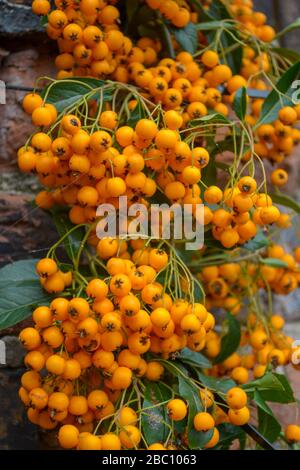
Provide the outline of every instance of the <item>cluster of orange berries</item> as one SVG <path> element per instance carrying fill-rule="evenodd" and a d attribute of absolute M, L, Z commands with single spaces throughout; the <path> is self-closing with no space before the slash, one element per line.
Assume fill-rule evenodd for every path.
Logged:
<path fill-rule="evenodd" d="M 20 398 L 27 408 L 28 419 L 46 430 L 61 426 L 58 437 L 60 443 L 64 448 L 95 449 L 116 449 L 137 447 L 141 439 L 141 433 L 135 425 L 138 420 L 137 413 L 128 407 L 121 408 L 116 415 L 118 434 L 106 433 L 100 437 L 91 434 L 96 421 L 111 418 L 115 413 L 115 404 L 122 392 L 130 387 L 133 381 L 141 377 L 158 382 L 164 374 L 164 368 L 158 360 L 146 360 L 145 352 L 166 358 L 185 347 L 198 351 L 204 348 L 207 334 L 214 326 L 214 318 L 201 303 L 190 304 L 183 299 L 174 301 L 164 290 L 163 285 L 155 280 L 157 273 L 168 264 L 168 255 L 161 250 L 152 249 L 149 254 L 149 265 L 140 264 L 136 267 L 131 261 L 116 257 L 109 257 L 106 267 L 110 276 L 106 281 L 95 278 L 88 282 L 85 288 L 86 297 L 55 297 L 49 307 L 41 306 L 34 309 L 32 317 L 34 325 L 21 331 L 20 340 L 26 349 L 25 364 L 30 370 L 24 373 L 21 380 Z M 59 272 L 55 260 L 45 257 L 37 263 L 36 269 L 44 286 Z M 197 430 L 202 421 L 195 417 Z M 215 430 L 214 440 L 210 444 L 217 443 Z"/>
<path fill-rule="evenodd" d="M 160 0 L 145 0 L 146 4 L 152 9 L 157 10 L 161 13 L 164 18 L 171 22 L 171 24 L 179 28 L 184 28 L 191 20 L 193 18 L 190 11 L 186 8 L 179 5 L 176 1 L 172 0 L 166 0 L 168 1 Z"/>
<path fill-rule="evenodd" d="M 226 412 L 218 406 L 215 402 L 213 393 L 207 389 L 199 389 L 199 396 L 205 408 L 205 411 L 201 411 L 195 414 L 193 418 L 193 425 L 195 430 L 201 432 L 213 431 L 211 439 L 204 445 L 205 449 L 214 447 L 218 444 L 220 435 L 217 425 L 226 422 L 230 423 L 236 426 L 241 426 L 246 424 L 250 418 L 250 411 L 247 405 L 248 398 L 246 392 L 242 389 L 238 387 L 234 387 L 229 389 L 225 396 L 226 404 L 228 408 Z M 167 405 L 168 413 L 171 420 L 176 421 L 181 421 L 186 417 L 188 410 L 187 404 L 181 399 L 175 398 L 168 402 Z"/>
<path fill-rule="evenodd" d="M 232 0 L 229 3 L 229 8 L 236 20 L 238 20 L 241 24 L 241 30 L 256 37 L 265 42 L 271 42 L 275 37 L 276 33 L 273 27 L 266 24 L 267 18 L 265 14 L 261 12 L 254 11 L 254 2 L 251 0 Z"/>
<path fill-rule="evenodd" d="M 206 301 L 207 308 L 223 308 L 236 316 L 240 312 L 243 305 L 243 299 L 248 297 L 250 291 L 254 294 L 260 289 L 270 289 L 275 293 L 281 295 L 287 295 L 299 287 L 299 273 L 300 251 L 298 247 L 293 254 L 286 252 L 281 245 L 271 245 L 266 251 L 266 256 L 273 259 L 276 264 L 282 262 L 282 266 L 271 265 L 249 261 L 243 261 L 239 263 L 226 263 L 219 265 L 213 265 L 204 267 L 198 275 L 199 279 L 203 282 L 207 296 Z"/>
<path fill-rule="evenodd" d="M 57 40 L 61 54 L 56 57 L 58 72 L 57 79 L 73 76 L 92 76 L 100 78 L 109 77 L 123 83 L 134 82 L 156 101 L 162 102 L 166 108 L 177 109 L 182 105 L 190 111 L 183 116 L 185 120 L 202 116 L 207 114 L 207 106 L 226 116 L 228 109 L 217 87 L 225 83 L 230 96 L 223 98 L 232 101 L 235 91 L 246 84 L 248 79 L 261 70 L 268 70 L 270 66 L 267 54 L 256 57 L 254 51 L 248 48 L 245 53 L 242 75 L 233 76 L 231 69 L 226 65 L 219 63 L 219 58 L 216 52 L 208 50 L 202 55 L 200 62 L 194 60 L 190 53 L 184 52 L 177 54 L 176 59 L 164 59 L 158 62 L 158 55 L 162 47 L 159 41 L 144 36 L 138 40 L 136 46 L 119 29 L 118 22 L 121 15 L 116 7 L 99 0 L 83 0 L 77 5 L 70 1 L 64 2 L 57 0 L 56 4 L 57 10 L 49 12 L 47 31 L 50 37 Z M 190 20 L 190 12 L 173 1 L 148 0 L 150 8 L 161 9 L 162 13 L 177 24 Z M 48 3 L 47 0 L 35 0 L 34 4 L 42 2 Z M 191 103 L 190 107 L 183 105 L 186 101 Z M 44 8 L 40 14 L 45 14 Z M 34 12 L 39 13 L 34 7 Z"/>
<path fill-rule="evenodd" d="M 31 137 L 30 146 L 20 148 L 18 155 L 19 168 L 25 172 L 37 172 L 40 182 L 50 190 L 40 192 L 36 199 L 37 205 L 48 210 L 54 203 L 71 206 L 69 216 L 71 221 L 76 224 L 95 221 L 97 204 L 109 202 L 118 208 L 118 198 L 125 194 L 130 201 L 141 202 L 155 194 L 158 185 L 170 201 L 190 204 L 196 217 L 196 205 L 202 203 L 200 195 L 201 170 L 208 165 L 210 157 L 206 149 L 200 146 L 192 147 L 182 139 L 178 131 L 180 116 L 175 110 L 166 111 L 164 115 L 165 127 L 161 127 L 152 119 L 140 119 L 134 128 L 127 126 L 118 126 L 117 115 L 114 111 L 108 110 L 101 113 L 99 119 L 99 130 L 91 133 L 84 129 L 80 119 L 75 115 L 66 114 L 62 119 L 60 125 L 60 136 L 52 139 L 48 132 L 38 132 Z M 277 223 L 289 216 L 279 214 L 279 209 L 273 205 L 270 196 L 257 192 L 257 183 L 254 178 L 246 176 L 240 179 L 235 187 L 225 189 L 224 194 L 218 186 L 210 186 L 204 192 L 204 225 L 212 224 L 212 235 L 226 248 L 245 243 L 256 235 L 257 227 Z M 51 125 L 50 111 L 38 94 L 30 94 L 25 96 L 23 104 L 25 111 L 31 114 L 33 122 L 36 126 L 46 127 Z M 156 181 L 149 176 L 153 170 L 156 174 Z M 213 210 L 216 205 L 221 206 Z"/>
<path fill-rule="evenodd" d="M 267 256 L 283 262 L 286 267 L 262 266 L 256 267 L 256 271 L 252 265 L 252 273 L 257 277 L 261 271 L 261 276 L 258 282 L 258 287 L 263 288 L 268 284 L 272 291 L 280 295 L 286 295 L 293 291 L 298 287 L 300 280 L 300 251 L 298 247 L 292 254 L 286 251 L 282 245 L 271 245 L 267 251 Z"/>
<path fill-rule="evenodd" d="M 233 75 L 230 68 L 226 65 L 219 63 L 219 58 L 217 53 L 213 51 L 207 51 L 202 55 L 199 64 L 190 53 L 183 51 L 177 54 L 175 59 L 168 58 L 162 59 L 154 66 L 150 67 L 145 64 L 136 62 L 129 65 L 128 70 L 128 76 L 126 81 L 130 81 L 144 90 L 145 96 L 151 98 L 154 102 L 161 103 L 165 110 L 174 110 L 182 116 L 182 122 L 177 117 L 178 123 L 178 128 L 192 120 L 206 116 L 209 108 L 221 114 L 228 115 L 228 107 L 223 103 L 222 93 L 216 88 L 231 79 Z M 143 38 L 137 43 L 140 44 L 148 43 L 154 46 L 153 39 Z"/>
<path fill-rule="evenodd" d="M 66 449 L 91 450 L 114 450 L 139 448 L 142 440 L 142 433 L 138 424 L 143 410 L 127 406 L 116 407 L 121 387 L 127 384 L 124 372 L 134 368 L 134 356 L 124 349 L 118 355 L 117 359 L 128 366 L 118 366 L 111 351 L 98 350 L 92 356 L 82 350 L 74 354 L 71 359 L 65 352 L 55 353 L 48 344 L 39 345 L 37 338 L 28 328 L 21 333 L 21 338 L 29 351 L 25 358 L 25 363 L 29 370 L 22 375 L 19 396 L 27 410 L 29 420 L 40 427 L 49 430 L 59 427 L 57 436 L 60 446 Z M 245 425 L 249 420 L 250 414 L 247 404 L 247 395 L 240 387 L 232 387 L 226 394 L 228 414 L 221 410 L 215 403 L 213 393 L 205 388 L 199 388 L 199 397 L 205 410 L 197 413 L 193 418 L 194 429 L 200 432 L 213 431 L 211 439 L 205 444 L 205 448 L 215 447 L 219 440 L 218 424 L 229 422 L 237 426 Z M 166 404 L 170 421 L 176 422 L 184 420 L 188 412 L 188 405 L 181 398 L 173 398 Z M 162 365 L 155 361 L 150 361 L 146 366 L 145 377 L 152 382 L 160 380 L 164 372 Z M 175 450 L 179 448 L 171 442 L 167 447 L 158 441 L 148 446 L 148 450 Z M 102 388 L 102 382 L 116 381 L 117 387 L 113 392 L 109 387 Z M 108 419 L 112 424 L 110 432 L 104 432 L 100 424 Z M 57 305 L 62 312 L 62 299 L 55 299 L 57 312 Z M 40 322 L 40 311 L 36 310 L 35 318 Z M 43 368 L 47 370 L 47 375 L 40 375 Z M 77 380 L 82 376 L 84 380 L 78 385 Z M 110 371 L 120 369 L 118 374 Z M 46 323 L 44 314 L 42 324 Z M 32 329 L 36 335 L 38 330 Z M 186 438 L 182 435 L 182 442 Z"/>
<path fill-rule="evenodd" d="M 294 362 L 295 357 L 300 355 L 300 349 L 293 346 L 294 339 L 284 334 L 282 330 L 285 323 L 284 318 L 278 314 L 274 314 L 267 319 L 267 323 L 264 324 L 256 312 L 249 312 L 247 318 L 247 322 L 246 326 L 242 328 L 242 332 L 239 350 L 231 355 L 221 363 L 212 367 L 206 372 L 210 375 L 218 377 L 226 375 L 232 378 L 236 383 L 241 385 L 248 383 L 252 378 L 257 379 L 263 376 L 269 368 L 275 369 L 279 366 L 290 364 L 296 369 L 300 368 Z M 208 335 L 204 351 L 207 356 L 214 359 L 219 354 L 221 347 L 221 338 L 215 331 L 211 331 Z"/>
<path fill-rule="evenodd" d="M 37 265 L 37 271 L 39 275 L 40 282 L 43 287 L 47 292 L 52 293 L 57 293 L 62 292 L 72 284 L 73 279 L 73 275 L 71 271 L 65 272 L 59 269 L 57 263 L 53 259 L 49 258 L 44 258 L 39 261 Z"/>
<path fill-rule="evenodd" d="M 162 271 L 168 263 L 168 254 L 162 250 L 154 248 L 148 253 L 148 264 L 143 264 L 146 259 L 140 259 L 139 249 L 134 252 L 133 259 L 137 259 L 137 266 L 132 260 L 109 256 L 104 245 L 107 240 L 101 239 L 98 250 L 103 249 L 107 262 L 106 267 L 110 277 L 107 283 L 99 279 L 94 279 L 87 284 L 86 291 L 86 296 L 94 302 L 91 304 L 83 298 L 62 301 L 66 317 L 58 319 L 62 322 L 60 329 L 64 331 L 70 341 L 70 351 L 78 346 L 75 340 L 79 335 L 79 346 L 86 351 L 95 351 L 99 346 L 112 352 L 122 346 L 126 345 L 133 354 L 144 354 L 149 350 L 156 353 L 163 353 L 165 357 L 187 346 L 193 350 L 198 351 L 204 348 L 206 335 L 214 326 L 215 322 L 212 314 L 201 304 L 189 304 L 185 299 L 173 301 L 171 296 L 164 291 L 163 285 L 155 280 L 158 272 Z M 45 257 L 37 263 L 37 271 L 45 287 L 50 291 L 47 282 L 55 276 L 54 270 L 57 266 L 55 261 Z M 48 312 L 52 332 L 55 318 L 51 313 L 51 308 L 40 307 L 41 313 Z M 59 332 L 60 344 L 50 346 L 59 348 L 63 342 L 63 334 Z M 74 324 L 79 323 L 78 327 L 82 334 L 76 328 Z M 90 326 L 91 331 L 84 330 L 85 323 L 87 330 Z M 54 286 L 52 293 L 58 293 Z M 54 326 L 55 331 L 59 331 L 58 326 Z M 128 329 L 126 336 L 123 333 Z"/>
<path fill-rule="evenodd" d="M 293 127 L 299 122 L 300 116 L 300 105 L 286 106 L 280 109 L 277 120 L 272 123 L 260 125 L 256 130 L 257 140 L 254 146 L 255 153 L 261 158 L 270 161 L 273 165 L 280 164 L 291 155 L 295 145 L 298 145 L 300 141 L 300 132 L 297 127 Z M 284 186 L 288 180 L 288 175 L 284 169 L 280 168 L 275 170 L 271 174 L 271 181 L 273 185 L 280 187 Z M 260 112 L 263 100 L 255 100 L 252 104 L 253 115 L 247 117 L 247 120 L 251 125 L 255 125 L 256 119 Z M 244 161 L 249 160 L 250 154 L 247 152 L 244 156 Z"/>
<path fill-rule="evenodd" d="M 272 203 L 272 199 L 268 194 L 258 192 L 256 180 L 248 175 L 240 179 L 234 187 L 225 189 L 224 194 L 218 186 L 211 186 L 206 189 L 204 193 L 204 199 L 207 204 L 218 204 L 222 203 L 223 206 L 213 211 L 209 207 L 205 209 L 205 223 L 212 223 L 212 233 L 215 239 L 219 240 L 223 247 L 227 248 L 231 248 L 238 244 L 243 244 L 256 236 L 258 227 L 263 227 L 274 223 L 278 223 L 281 217 L 280 210 Z"/>
<path fill-rule="evenodd" d="M 156 134 L 158 130 L 156 124 L 150 120 L 140 121 L 135 132 L 131 127 L 125 126 L 114 129 L 117 124 L 117 114 L 112 111 L 105 111 L 100 115 L 99 122 L 107 130 L 98 130 L 91 134 L 82 128 L 79 118 L 74 115 L 67 115 L 62 118 L 60 136 L 52 139 L 47 132 L 37 132 L 31 139 L 30 146 L 21 148 L 18 153 L 18 160 L 19 168 L 24 172 L 36 172 L 40 181 L 49 191 L 42 191 L 35 200 L 39 206 L 45 209 L 51 208 L 53 204 L 67 205 L 71 206 L 70 219 L 73 223 L 78 224 L 95 220 L 96 214 L 96 207 L 102 202 L 110 202 L 117 205 L 119 196 L 126 195 L 128 199 L 136 202 L 152 195 L 156 192 L 156 182 L 147 176 L 143 170 L 146 165 L 146 159 L 138 142 L 146 142 L 140 135 L 148 131 L 147 136 Z M 43 121 L 40 115 L 35 115 L 36 110 L 43 116 L 46 110 L 43 106 L 38 106 L 32 113 L 32 118 L 35 124 L 41 126 Z M 23 106 L 28 113 L 32 110 L 31 104 L 36 100 L 37 95 L 26 95 Z M 117 149 L 117 145 L 122 147 L 122 153 Z M 147 139 L 148 146 L 151 139 Z"/>
<path fill-rule="evenodd" d="M 46 0 L 34 0 L 32 6 L 34 13 L 41 15 L 48 15 L 47 33 L 50 38 L 57 41 L 60 53 L 57 57 L 55 63 L 58 70 L 58 78 L 67 78 L 71 76 L 93 76 L 98 77 L 113 76 L 119 81 L 126 81 L 127 71 L 126 69 L 130 63 L 141 62 L 150 65 L 156 61 L 158 44 L 155 48 L 146 45 L 142 48 L 134 46 L 130 38 L 126 37 L 120 30 L 118 24 L 120 20 L 120 11 L 113 5 L 114 1 L 108 2 L 101 0 L 82 0 L 78 2 L 55 0 L 56 9 L 50 12 L 50 3 Z M 49 4 L 47 8 L 41 7 L 45 3 Z"/>

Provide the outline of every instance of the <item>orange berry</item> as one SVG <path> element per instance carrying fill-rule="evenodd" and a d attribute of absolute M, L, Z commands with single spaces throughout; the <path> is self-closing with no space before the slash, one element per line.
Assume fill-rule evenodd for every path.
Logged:
<path fill-rule="evenodd" d="M 91 298 L 96 299 L 98 300 L 103 299 L 107 296 L 108 292 L 108 287 L 106 283 L 103 280 L 99 279 L 94 279 L 90 281 L 89 282 L 86 287 L 86 294 Z"/>
<path fill-rule="evenodd" d="M 300 442 L 300 426 L 295 424 L 290 424 L 286 427 L 285 432 L 285 436 L 287 440 L 294 443 L 299 442 Z"/>
<path fill-rule="evenodd" d="M 102 450 L 121 450 L 121 443 L 120 439 L 117 435 L 110 432 L 101 436 L 101 442 Z"/>
<path fill-rule="evenodd" d="M 47 127 L 51 125 L 53 121 L 53 118 L 50 110 L 45 106 L 40 106 L 36 108 L 35 108 L 32 113 L 32 122 L 35 126 L 42 127 Z"/>
<path fill-rule="evenodd" d="M 88 432 L 83 432 L 79 434 L 78 441 L 78 449 L 81 450 L 101 450 L 102 446 L 101 445 L 101 438 Z"/>
<path fill-rule="evenodd" d="M 128 276 L 124 274 L 120 274 L 112 277 L 110 283 L 110 291 L 115 295 L 121 297 L 128 295 L 131 289 L 131 282 Z"/>
<path fill-rule="evenodd" d="M 204 65 L 209 68 L 213 68 L 217 66 L 219 62 L 219 58 L 217 53 L 215 51 L 209 50 L 205 52 L 204 53 L 201 57 L 201 60 Z"/>
<path fill-rule="evenodd" d="M 30 368 L 35 371 L 40 371 L 38 370 L 44 369 L 43 368 L 45 364 L 45 358 L 43 354 L 39 351 L 35 350 L 27 353 L 24 359 L 24 362 L 27 367 Z"/>
<path fill-rule="evenodd" d="M 154 139 L 158 131 L 158 130 L 157 126 L 155 122 L 149 119 L 141 119 L 136 125 L 135 130 L 138 135 L 139 136 L 143 139 L 147 140 L 151 140 Z"/>
<path fill-rule="evenodd" d="M 119 435 L 120 440 L 123 446 L 128 449 L 137 448 L 138 445 L 141 439 L 141 434 L 138 428 L 132 425 L 126 425 L 121 431 Z"/>
<path fill-rule="evenodd" d="M 53 320 L 51 309 L 47 307 L 42 306 L 35 309 L 32 315 L 33 320 L 38 328 L 45 328 L 51 325 Z"/>
<path fill-rule="evenodd" d="M 184 401 L 180 399 L 173 399 L 167 403 L 167 407 L 170 418 L 174 421 L 180 421 L 184 419 L 187 414 L 187 407 Z"/>
<path fill-rule="evenodd" d="M 214 418 L 208 413 L 206 412 L 200 412 L 195 415 L 194 420 L 194 427 L 197 431 L 201 431 L 204 432 L 209 430 L 213 428 L 215 424 Z"/>
<path fill-rule="evenodd" d="M 80 364 L 77 360 L 73 359 L 69 359 L 65 361 L 65 368 L 63 374 L 63 378 L 69 380 L 74 380 L 78 378 L 81 374 L 81 368 Z"/>
<path fill-rule="evenodd" d="M 24 347 L 28 350 L 32 350 L 36 349 L 40 346 L 41 342 L 41 337 L 38 331 L 35 329 L 31 327 L 27 327 L 20 332 L 19 338 Z"/>
<path fill-rule="evenodd" d="M 24 111 L 28 114 L 32 114 L 35 109 L 42 106 L 43 102 L 43 100 L 41 96 L 35 93 L 28 93 L 23 99 L 23 107 Z"/>
<path fill-rule="evenodd" d="M 42 388 L 33 388 L 29 393 L 30 406 L 34 408 L 39 410 L 43 409 L 47 406 L 48 400 L 48 395 L 46 391 Z"/>
<path fill-rule="evenodd" d="M 118 390 L 122 390 L 126 389 L 131 385 L 132 379 L 132 370 L 127 367 L 121 367 L 123 366 L 119 367 L 114 371 L 111 379 L 113 387 Z"/>
<path fill-rule="evenodd" d="M 65 449 L 70 449 L 74 448 L 78 445 L 79 439 L 79 432 L 76 426 L 68 424 L 62 426 L 59 430 L 58 437 L 59 444 Z"/>
<path fill-rule="evenodd" d="M 228 412 L 228 416 L 231 424 L 233 424 L 237 426 L 241 426 L 247 424 L 250 418 L 250 413 L 249 409 L 245 406 L 245 407 L 238 409 L 232 409 L 230 408 Z"/>

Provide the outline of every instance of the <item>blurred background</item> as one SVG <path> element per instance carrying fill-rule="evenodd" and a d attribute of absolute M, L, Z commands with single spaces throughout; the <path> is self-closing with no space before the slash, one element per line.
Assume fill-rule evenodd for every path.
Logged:
<path fill-rule="evenodd" d="M 0 156 L 0 266 L 19 259 L 42 257 L 57 237 L 49 217 L 29 204 L 37 190 L 36 178 L 19 173 L 16 164 L 16 151 L 24 142 L 32 131 L 30 121 L 20 107 L 25 91 L 20 89 L 33 87 L 37 76 L 55 76 L 54 61 L 56 50 L 55 42 L 48 39 L 38 19 L 31 11 L 31 0 L 0 0 L 0 80 L 13 87 L 7 89 L 6 105 L 1 105 Z M 0 369 L 0 449 L 36 449 L 52 446 L 50 441 L 45 442 L 43 435 L 38 435 L 35 427 L 29 424 L 24 417 L 23 407 L 19 403 L 17 399 L 18 380 L 22 372 L 22 350 L 16 336 L 23 325 L 0 333 L 7 344 L 8 355 L 7 359 L 8 367 Z M 265 12 L 268 17 L 268 23 L 280 30 L 300 16 L 300 0 L 254 0 L 257 10 Z M 300 292 L 274 304 L 280 313 L 284 313 L 288 320 L 287 328 L 300 340 Z M 290 158 L 289 167 L 293 169 L 288 190 L 294 197 L 300 200 L 299 183 L 300 155 L 295 154 Z M 300 51 L 300 42 L 299 29 L 282 37 L 282 46 Z M 294 246 L 296 240 L 300 241 L 299 234 L 295 223 L 291 229 L 284 232 L 283 242 L 288 246 Z M 300 379 L 295 376 L 291 379 L 300 391 Z M 282 416 L 294 412 L 284 408 L 279 411 Z"/>

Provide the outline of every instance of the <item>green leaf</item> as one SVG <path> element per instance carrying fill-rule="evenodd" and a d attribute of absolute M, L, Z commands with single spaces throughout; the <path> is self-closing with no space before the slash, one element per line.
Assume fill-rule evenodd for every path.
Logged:
<path fill-rule="evenodd" d="M 283 194 L 278 194 L 272 193 L 274 194 L 270 194 L 270 198 L 271 197 L 273 202 L 280 205 L 293 209 L 296 213 L 300 214 L 300 205 L 293 199 Z"/>
<path fill-rule="evenodd" d="M 233 108 L 238 118 L 242 121 L 244 121 L 247 110 L 247 91 L 245 87 L 241 87 L 236 91 L 234 99 Z"/>
<path fill-rule="evenodd" d="M 274 267 L 279 268 L 287 268 L 288 266 L 289 265 L 285 262 L 279 259 L 273 258 L 265 258 L 260 260 L 260 263 L 263 264 Z"/>
<path fill-rule="evenodd" d="M 46 26 L 48 23 L 48 16 L 46 15 L 44 15 L 40 17 L 40 25 L 42 26 Z"/>
<path fill-rule="evenodd" d="M 219 379 L 211 376 L 207 376 L 202 373 L 199 371 L 197 371 L 197 374 L 200 381 L 203 385 L 204 386 L 217 393 L 227 393 L 228 390 L 236 386 L 236 383 L 231 379 Z"/>
<path fill-rule="evenodd" d="M 196 24 L 196 26 L 197 30 L 202 31 L 206 31 L 217 30 L 221 28 L 225 28 L 230 29 L 234 27 L 234 24 L 227 21 L 222 20 L 220 21 L 212 21 L 204 22 Z"/>
<path fill-rule="evenodd" d="M 170 423 L 167 411 L 166 404 L 159 406 L 153 406 L 171 399 L 172 394 L 169 388 L 162 384 L 152 382 L 147 384 L 144 396 L 143 408 L 154 407 L 144 411 L 142 415 L 142 422 L 143 434 L 148 445 L 150 445 L 156 442 L 164 442 L 168 436 L 169 428 L 163 423 Z"/>
<path fill-rule="evenodd" d="M 70 260 L 74 261 L 75 260 L 80 247 L 80 245 L 84 235 L 84 227 L 79 226 L 71 232 L 62 242 L 66 252 Z M 67 214 L 63 212 L 56 212 L 52 211 L 52 217 L 60 237 L 62 237 L 75 227 L 69 220 Z"/>
<path fill-rule="evenodd" d="M 194 288 L 194 301 L 197 302 L 202 302 L 204 297 L 203 290 L 201 287 L 202 285 L 200 281 L 194 277 L 193 276 Z"/>
<path fill-rule="evenodd" d="M 234 440 L 239 439 L 239 440 L 243 439 L 246 434 L 241 427 L 235 426 L 231 424 L 227 423 L 220 423 L 222 424 L 218 425 L 218 429 L 220 434 L 220 438 L 218 444 L 216 448 L 219 449 L 225 450 L 229 450 L 230 447 Z"/>
<path fill-rule="evenodd" d="M 280 424 L 274 416 L 270 414 L 265 412 L 261 407 L 258 407 L 258 420 L 259 424 L 258 429 L 261 434 L 272 443 L 277 439 L 281 431 L 281 426 Z"/>
<path fill-rule="evenodd" d="M 271 50 L 271 52 L 273 52 L 277 54 L 281 57 L 283 57 L 293 63 L 300 61 L 300 54 L 294 50 L 286 48 L 278 47 L 273 47 Z"/>
<path fill-rule="evenodd" d="M 189 448 L 192 449 L 199 450 L 203 449 L 206 443 L 212 438 L 214 430 L 212 429 L 209 430 L 204 432 L 198 431 L 192 428 L 189 432 L 188 436 Z"/>
<path fill-rule="evenodd" d="M 135 107 L 130 113 L 130 116 L 127 122 L 126 121 L 126 125 L 134 128 L 139 120 L 145 117 L 145 112 L 143 106 L 142 107 L 140 100 Z"/>
<path fill-rule="evenodd" d="M 223 115 L 219 113 L 210 113 L 200 118 L 194 119 L 190 121 L 190 126 L 188 127 L 195 127 L 199 125 L 200 127 L 203 123 L 220 124 L 229 124 L 232 122 L 229 120 Z"/>
<path fill-rule="evenodd" d="M 282 30 L 276 34 L 276 39 L 281 37 L 286 34 L 300 28 L 300 17 L 295 20 L 295 21 L 291 23 L 286 27 Z"/>
<path fill-rule="evenodd" d="M 257 127 L 263 124 L 270 123 L 277 119 L 279 110 L 284 106 L 294 104 L 292 98 L 295 91 L 296 90 L 292 87 L 292 83 L 300 78 L 300 60 L 286 71 L 276 84 L 276 90 L 275 88 L 271 91 L 266 99 L 262 108 L 260 117 L 258 121 L 254 127 Z"/>
<path fill-rule="evenodd" d="M 163 364 L 166 369 L 178 380 L 178 395 L 188 403 L 188 412 L 187 425 L 189 445 L 190 449 L 201 449 L 212 437 L 213 429 L 206 433 L 195 431 L 193 424 L 194 416 L 199 412 L 204 410 L 199 394 L 199 388 L 189 378 L 189 373 L 187 369 L 177 361 L 176 362 L 164 361 Z"/>
<path fill-rule="evenodd" d="M 208 164 L 202 171 L 202 176 L 201 180 L 207 186 L 215 185 L 217 178 L 217 167 L 222 167 L 222 162 L 216 162 L 214 157 L 218 154 L 223 153 L 224 149 L 228 145 L 231 150 L 232 148 L 232 140 L 230 145 L 228 141 L 215 142 L 215 140 L 212 136 L 206 139 L 206 147 L 210 155 L 210 159 Z M 202 189 L 204 193 L 205 188 L 203 185 Z M 223 163 L 224 167 L 230 167 Z M 201 197 L 204 195 L 202 193 Z"/>
<path fill-rule="evenodd" d="M 271 372 L 267 372 L 260 378 L 252 381 L 246 384 L 242 385 L 242 388 L 249 393 L 253 393 L 257 390 L 261 392 L 262 391 L 277 390 L 282 390 L 282 387 L 280 382 L 276 379 L 275 375 Z"/>
<path fill-rule="evenodd" d="M 281 426 L 279 422 L 278 422 L 269 406 L 265 402 L 259 391 L 255 391 L 254 396 L 254 401 L 256 402 L 258 409 L 258 422 L 259 424 L 258 429 L 261 434 L 267 439 L 271 442 L 273 442 L 277 439 L 279 435 L 281 430 Z"/>
<path fill-rule="evenodd" d="M 205 368 L 209 368 L 211 367 L 211 363 L 205 356 L 198 352 L 193 351 L 187 348 L 184 348 L 184 349 L 180 351 L 178 357 L 177 355 L 177 359 L 187 365 L 193 366 L 194 367 Z"/>
<path fill-rule="evenodd" d="M 197 50 L 198 44 L 198 35 L 196 26 L 194 23 L 190 22 L 183 28 L 172 28 L 172 31 L 177 41 L 182 48 L 184 50 L 190 53 L 191 54 L 195 54 Z"/>
<path fill-rule="evenodd" d="M 222 54 L 224 51 L 224 57 L 223 62 L 229 65 L 234 74 L 238 74 L 241 70 L 243 55 L 243 50 L 241 46 L 237 41 L 240 40 L 239 32 L 235 29 L 234 35 L 230 35 L 228 32 L 224 32 L 221 36 L 221 40 L 220 44 L 222 44 L 222 48 L 220 53 L 222 58 Z"/>
<path fill-rule="evenodd" d="M 208 165 L 204 168 L 202 170 L 202 174 L 201 179 L 206 186 L 211 186 L 216 184 L 217 174 L 217 170 L 216 163 L 214 158 L 210 158 Z"/>
<path fill-rule="evenodd" d="M 233 72 L 234 74 L 238 74 L 241 70 L 243 55 L 243 51 L 242 47 L 238 45 L 237 41 L 240 39 L 237 31 L 235 31 L 235 38 L 225 32 L 221 37 L 222 47 L 222 51 L 224 51 L 225 58 L 223 62 L 227 63 Z"/>
<path fill-rule="evenodd" d="M 288 380 L 285 375 L 276 373 L 274 373 L 276 379 L 280 382 L 282 387 L 284 391 L 282 394 L 277 394 L 277 398 L 276 396 L 273 397 L 275 402 L 282 403 L 293 403 L 295 402 L 295 398 L 293 390 Z M 270 398 L 264 398 L 267 400 L 272 401 Z"/>
<path fill-rule="evenodd" d="M 211 2 L 209 12 L 212 17 L 219 18 L 232 18 L 232 16 L 229 10 L 225 5 L 222 0 L 213 0 L 215 1 Z"/>
<path fill-rule="evenodd" d="M 46 102 L 54 105 L 59 112 L 63 111 L 68 107 L 78 102 L 85 95 L 94 89 L 102 87 L 107 82 L 93 78 L 81 78 L 76 77 L 72 78 L 64 79 L 51 84 L 43 90 L 42 97 L 47 96 Z M 110 101 L 112 96 L 110 90 L 106 90 L 103 94 L 103 101 Z M 91 97 L 100 99 L 100 93 L 95 91 L 95 95 Z"/>
<path fill-rule="evenodd" d="M 221 350 L 218 356 L 214 359 L 214 363 L 217 364 L 223 361 L 236 351 L 240 343 L 241 333 L 240 324 L 238 320 L 234 316 L 227 312 L 228 331 L 226 335 L 221 339 Z"/>
<path fill-rule="evenodd" d="M 0 287 L 11 283 L 18 282 L 31 281 L 34 279 L 38 280 L 38 276 L 35 269 L 35 266 L 39 259 L 32 259 L 28 260 L 22 260 L 6 265 L 0 269 Z"/>
<path fill-rule="evenodd" d="M 272 415 L 273 413 L 269 406 L 266 403 L 258 390 L 255 390 L 253 400 L 256 402 L 257 406 L 261 408 L 264 412 L 269 414 Z"/>
<path fill-rule="evenodd" d="M 207 230 L 209 231 L 205 232 L 205 246 L 209 248 L 216 248 L 219 250 L 224 249 L 220 242 L 213 237 L 212 234 L 211 230 Z"/>
<path fill-rule="evenodd" d="M 213 430 L 205 432 L 200 432 L 195 430 L 193 423 L 194 418 L 197 413 L 203 411 L 203 406 L 201 400 L 199 396 L 199 390 L 194 384 L 178 374 L 179 394 L 182 398 L 186 400 L 189 406 L 188 415 L 188 433 L 189 447 L 192 449 L 202 449 L 206 443 L 210 440 L 213 434 Z"/>
<path fill-rule="evenodd" d="M 46 294 L 42 288 L 35 270 L 35 266 L 38 260 L 36 259 L 18 261 L 5 266 L 0 271 L 0 296 L 1 300 L 0 309 L 0 329 L 7 328 L 16 324 L 30 316 L 34 308 L 40 305 L 48 304 L 51 299 L 50 295 Z"/>
<path fill-rule="evenodd" d="M 242 247 L 252 252 L 258 251 L 259 250 L 263 248 L 268 246 L 270 243 L 269 239 L 264 235 L 262 231 L 259 231 L 252 241 L 251 240 Z"/>
<path fill-rule="evenodd" d="M 258 379 L 248 383 L 241 387 L 248 393 L 254 395 L 255 391 L 259 391 L 262 398 L 266 401 L 281 403 L 291 403 L 295 401 L 295 396 L 294 398 L 293 392 L 289 383 L 284 375 L 270 372 L 267 372 L 264 376 Z"/>

